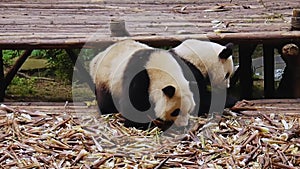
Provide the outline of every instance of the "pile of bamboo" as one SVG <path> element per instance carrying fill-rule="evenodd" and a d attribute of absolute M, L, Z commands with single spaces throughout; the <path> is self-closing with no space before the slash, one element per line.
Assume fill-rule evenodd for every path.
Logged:
<path fill-rule="evenodd" d="M 118 115 L 95 116 L 91 115 L 76 117 L 76 113 L 69 113 L 65 112 L 57 113 L 23 110 L 1 105 L 0 110 L 0 168 L 127 168 L 222 168 L 298 168 L 300 164 L 300 116 L 286 116 L 275 112 L 269 114 L 259 113 L 254 116 L 230 112 L 222 115 L 217 123 L 211 122 L 207 119 L 196 117 L 191 117 L 190 126 L 185 129 L 171 128 L 164 132 L 157 128 L 153 128 L 145 131 L 123 127 L 122 118 Z"/>

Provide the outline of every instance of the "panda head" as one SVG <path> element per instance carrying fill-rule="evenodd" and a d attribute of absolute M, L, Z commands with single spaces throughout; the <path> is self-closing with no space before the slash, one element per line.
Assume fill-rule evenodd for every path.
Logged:
<path fill-rule="evenodd" d="M 151 96 L 149 96 L 154 98 L 156 103 L 154 109 L 156 116 L 160 119 L 164 121 L 170 122 L 174 122 L 176 126 L 187 126 L 188 124 L 189 115 L 193 110 L 195 106 L 195 103 L 192 97 L 191 93 L 186 94 L 182 94 L 182 93 L 179 88 L 173 85 L 166 85 L 161 91 L 157 90 L 151 92 Z"/>
<path fill-rule="evenodd" d="M 223 72 L 224 82 L 226 87 L 229 88 L 230 86 L 230 77 L 232 76 L 234 69 L 232 55 L 233 44 L 231 43 L 227 43 L 229 44 L 226 44 L 224 49 L 220 52 L 218 56 L 224 71 Z"/>
<path fill-rule="evenodd" d="M 174 122 L 176 126 L 186 126 L 188 123 L 189 115 L 193 110 L 195 106 L 195 103 L 193 98 L 193 94 L 190 89 L 189 83 L 185 78 L 181 69 L 179 65 L 169 52 L 162 50 L 156 50 L 151 53 L 150 59 L 147 65 L 147 71 L 150 81 L 148 90 L 150 99 L 154 104 L 153 106 L 156 117 L 164 121 L 169 121 Z"/>
<path fill-rule="evenodd" d="M 233 71 L 232 48 L 234 44 L 230 43 L 224 46 L 213 42 L 197 40 L 193 39 L 183 41 L 185 42 L 174 48 L 174 51 L 184 60 L 189 62 L 194 65 L 197 69 L 201 71 L 202 75 L 206 78 L 209 78 L 210 82 L 213 87 L 220 88 L 229 87 L 230 81 L 230 76 L 232 75 Z"/>

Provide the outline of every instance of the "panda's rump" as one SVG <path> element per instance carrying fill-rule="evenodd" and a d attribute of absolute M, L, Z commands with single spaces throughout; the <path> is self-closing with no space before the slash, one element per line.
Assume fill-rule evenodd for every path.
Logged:
<path fill-rule="evenodd" d="M 124 70 L 133 53 L 138 50 L 146 48 L 151 48 L 146 45 L 136 42 L 132 40 L 126 40 L 118 42 L 112 45 L 102 52 L 97 55 L 93 59 L 90 63 L 90 73 L 94 81 L 96 87 L 95 92 L 98 105 L 102 114 L 112 113 L 119 112 L 119 103 L 122 87 L 122 83 L 124 74 Z"/>
<path fill-rule="evenodd" d="M 95 57 L 97 64 L 91 62 L 91 64 L 93 64 L 95 70 L 91 70 L 91 73 L 95 80 L 94 80 L 96 84 L 101 82 L 102 83 L 106 84 L 109 88 L 109 89 L 113 96 L 119 97 L 121 94 L 122 83 L 125 69 L 134 52 L 138 50 L 147 48 L 151 48 L 146 45 L 136 42 L 132 40 L 125 40 L 117 43 L 109 47 L 104 51 Z"/>

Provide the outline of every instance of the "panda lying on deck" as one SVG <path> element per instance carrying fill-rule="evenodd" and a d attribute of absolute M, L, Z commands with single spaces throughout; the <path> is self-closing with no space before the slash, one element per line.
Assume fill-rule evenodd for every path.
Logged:
<path fill-rule="evenodd" d="M 226 97 L 226 87 L 229 87 L 229 78 L 233 71 L 232 50 L 230 45 L 224 46 L 210 42 L 195 40 L 187 40 L 175 48 L 170 51 L 155 49 L 143 44 L 130 40 L 125 40 L 112 45 L 95 57 L 90 64 L 90 73 L 94 81 L 96 88 L 96 97 L 101 114 L 115 113 L 120 112 L 126 119 L 125 126 L 132 126 L 146 129 L 150 121 L 157 118 L 169 122 L 174 122 L 178 126 L 186 126 L 188 123 L 188 116 L 193 110 L 197 111 L 199 116 L 212 111 L 223 112 Z M 207 88 L 207 84 L 211 84 L 213 90 L 211 93 Z M 213 98 L 213 102 L 211 104 L 211 98 Z"/>
<path fill-rule="evenodd" d="M 229 88 L 230 82 L 230 77 L 233 73 L 233 69 L 232 50 L 233 44 L 230 43 L 225 46 L 220 45 L 212 42 L 190 39 L 184 41 L 178 46 L 170 50 L 173 55 L 178 57 L 186 64 L 187 64 L 193 73 L 196 80 L 196 86 L 191 86 L 194 96 L 195 101 L 198 107 L 194 108 L 198 110 L 198 116 L 200 116 L 210 112 L 222 112 L 224 107 L 233 107 L 237 100 L 231 96 L 227 97 L 226 88 Z M 196 95 L 194 91 L 199 90 L 199 95 Z M 211 92 L 206 86 L 211 85 Z M 196 97 L 200 95 L 200 98 Z M 189 78 L 187 79 L 191 82 Z"/>
<path fill-rule="evenodd" d="M 125 126 L 131 126 L 146 129 L 152 120 L 158 118 L 164 121 L 173 122 L 178 126 L 184 126 L 188 125 L 189 114 L 194 110 L 195 104 L 192 93 L 189 86 L 189 82 L 185 78 L 180 66 L 168 51 L 156 49 L 150 47 L 132 40 L 126 40 L 113 44 L 104 51 L 98 54 L 90 63 L 90 72 L 96 87 L 96 97 L 101 114 L 116 113 L 121 112 L 126 119 Z"/>

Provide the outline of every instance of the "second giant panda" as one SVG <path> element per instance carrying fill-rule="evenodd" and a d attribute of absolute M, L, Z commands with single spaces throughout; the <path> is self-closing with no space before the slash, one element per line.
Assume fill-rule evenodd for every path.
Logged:
<path fill-rule="evenodd" d="M 164 121 L 169 121 L 173 122 L 178 126 L 187 126 L 189 114 L 193 111 L 195 104 L 192 93 L 189 87 L 189 83 L 184 76 L 180 66 L 168 51 L 164 50 L 155 49 L 141 43 L 131 40 L 125 40 L 113 44 L 104 51 L 98 54 L 90 63 L 90 73 L 95 84 L 96 96 L 99 108 L 102 114 L 115 113 L 120 112 L 127 120 L 126 126 L 135 126 L 145 128 L 147 123 L 153 119 L 158 118 Z"/>
<path fill-rule="evenodd" d="M 237 100 L 227 96 L 226 92 L 226 88 L 229 88 L 230 82 L 230 77 L 233 73 L 233 67 L 232 50 L 233 44 L 230 43 L 225 46 L 212 42 L 192 39 L 184 41 L 178 46 L 170 50 L 173 55 L 177 56 L 187 64 L 193 73 L 195 78 L 200 97 L 194 99 L 199 107 L 200 108 L 195 108 L 199 110 L 198 115 L 202 115 L 208 113 L 210 109 L 210 111 L 221 111 L 226 107 L 230 107 L 234 105 Z M 210 85 L 213 91 L 210 91 L 206 86 Z"/>

